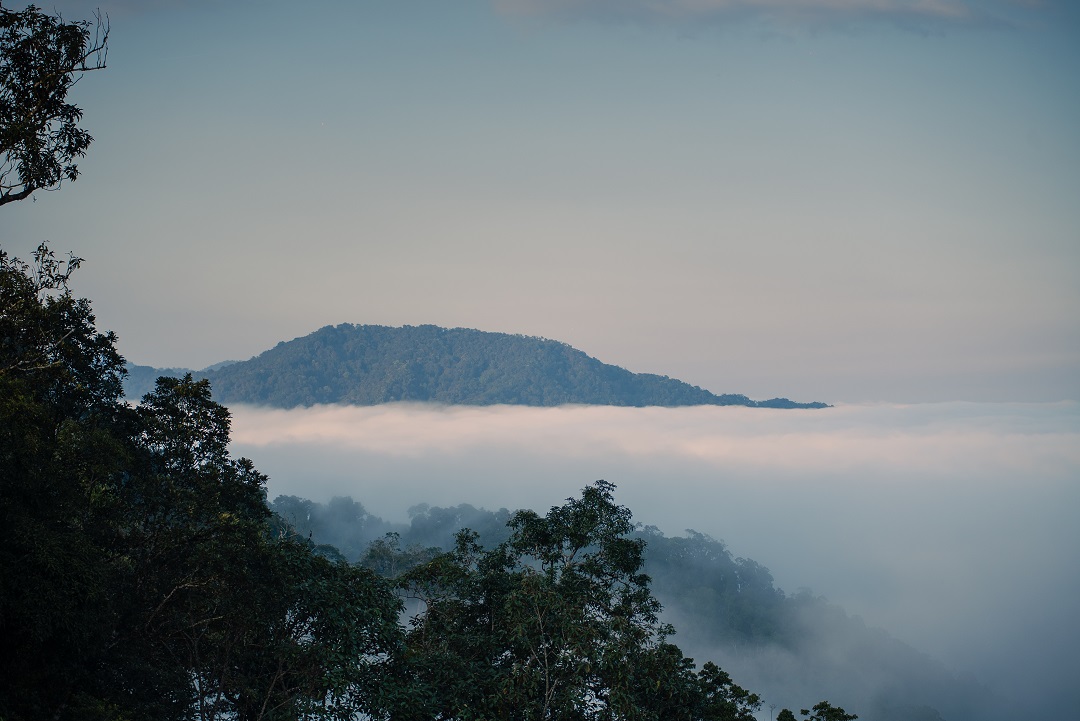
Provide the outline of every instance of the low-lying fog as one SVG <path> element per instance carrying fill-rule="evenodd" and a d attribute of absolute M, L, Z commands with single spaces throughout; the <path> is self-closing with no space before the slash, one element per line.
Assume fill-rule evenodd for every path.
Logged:
<path fill-rule="evenodd" d="M 335 495 L 349 495 L 389 521 L 406 521 L 408 507 L 418 504 L 547 509 L 599 478 L 616 483 L 616 500 L 630 507 L 637 520 L 675 536 L 690 528 L 725 540 L 734 555 L 749 557 L 770 568 L 778 586 L 790 593 L 806 587 L 962 672 L 1028 700 L 1031 717 L 1069 715 L 1080 707 L 1076 686 L 1080 627 L 1075 608 L 1080 594 L 1080 403 L 1050 404 L 946 404 L 842 406 L 818 411 L 787 411 L 734 407 L 654 408 L 564 407 L 560 408 L 388 406 L 316 408 L 286 411 L 234 405 L 233 448 L 270 476 L 269 495 L 290 494 L 324 501 Z"/>

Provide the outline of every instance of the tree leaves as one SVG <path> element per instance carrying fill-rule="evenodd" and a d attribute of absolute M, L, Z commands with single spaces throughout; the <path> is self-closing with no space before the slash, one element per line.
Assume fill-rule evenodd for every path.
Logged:
<path fill-rule="evenodd" d="M 510 539 L 485 551 L 470 531 L 459 533 L 456 548 L 403 575 L 400 586 L 423 604 L 407 635 L 402 675 L 424 690 L 424 718 L 591 719 L 751 719 L 759 699 L 736 686 L 714 665 L 695 672 L 692 661 L 666 640 L 672 629 L 658 620 L 659 605 L 648 589 L 649 578 L 640 572 L 644 542 L 629 535 L 634 528 L 629 510 L 613 502 L 613 485 L 600 480 L 543 517 L 531 511 L 519 511 L 509 520 Z"/>
<path fill-rule="evenodd" d="M 78 126 L 83 114 L 79 107 L 67 102 L 67 93 L 78 80 L 81 73 L 105 67 L 109 30 L 108 20 L 98 15 L 94 24 L 88 21 L 64 22 L 61 17 L 48 15 L 30 5 L 19 12 L 0 7 L 0 206 L 29 197 L 37 190 L 57 188 L 65 180 L 73 181 L 79 176 L 76 159 L 83 156 L 92 141 L 90 134 Z"/>
<path fill-rule="evenodd" d="M 157 719 L 274 718 L 348 719 L 380 711 L 380 679 L 400 640 L 400 603 L 385 582 L 370 571 L 326 559 L 306 540 L 280 531 L 265 503 L 265 477 L 246 459 L 229 456 L 229 411 L 212 400 L 209 384 L 204 380 L 163 378 L 136 410 L 122 403 L 119 380 L 124 368 L 111 334 L 97 333 L 88 301 L 74 299 L 66 285 L 78 259 L 63 263 L 42 245 L 31 266 L 0 252 L 0 633 L 7 653 L 0 655 L 0 717 L 10 721 L 26 719 L 153 718 Z"/>

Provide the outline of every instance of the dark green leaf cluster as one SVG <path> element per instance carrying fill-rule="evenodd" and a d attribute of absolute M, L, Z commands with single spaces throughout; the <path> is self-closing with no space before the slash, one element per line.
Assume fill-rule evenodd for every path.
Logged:
<path fill-rule="evenodd" d="M 79 174 L 75 160 L 84 155 L 92 140 L 91 134 L 78 126 L 83 110 L 67 101 L 67 94 L 83 72 L 104 67 L 109 30 L 108 23 L 99 17 L 96 26 L 87 21 L 69 22 L 41 12 L 32 4 L 20 12 L 0 7 L 0 205 L 27 198 L 37 190 L 57 188 L 64 180 L 75 180 Z M 91 27 L 95 27 L 95 35 L 91 38 Z"/>
<path fill-rule="evenodd" d="M 803 709 L 799 712 L 802 716 L 807 717 L 807 721 L 855 721 L 858 717 L 858 715 L 846 713 L 844 709 L 833 706 L 825 700 L 815 705 L 811 710 Z"/>
<path fill-rule="evenodd" d="M 661 607 L 649 590 L 649 579 L 641 571 L 644 542 L 629 535 L 633 528 L 629 510 L 614 503 L 611 485 L 600 481 L 543 516 L 526 510 L 511 517 L 509 539 L 486 551 L 470 531 L 459 532 L 455 548 L 401 575 L 399 585 L 422 606 L 408 630 L 400 670 L 415 694 L 393 714 L 394 718 L 437 719 L 712 719 L 751 721 L 760 699 L 734 684 L 728 675 L 711 663 L 699 670 L 667 638 L 673 630 L 657 618 Z"/>
<path fill-rule="evenodd" d="M 229 413 L 212 400 L 207 380 L 163 378 L 135 409 L 121 401 L 122 358 L 115 352 L 113 335 L 97 333 L 88 302 L 72 297 L 66 283 L 78 259 L 60 262 L 42 245 L 31 266 L 0 252 L 0 633 L 6 652 L 0 655 L 0 717 L 8 721 L 27 719 L 350 718 L 377 710 L 381 678 L 401 636 L 400 603 L 387 584 L 368 569 L 330 561 L 307 541 L 281 530 L 265 503 L 265 479 L 247 459 L 232 459 L 228 453 Z"/>

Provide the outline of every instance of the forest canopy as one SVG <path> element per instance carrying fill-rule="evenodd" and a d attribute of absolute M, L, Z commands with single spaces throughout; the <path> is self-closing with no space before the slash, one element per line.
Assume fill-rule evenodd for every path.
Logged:
<path fill-rule="evenodd" d="M 110 28 L 108 19 L 98 15 L 95 22 L 83 21 L 68 22 L 29 6 L 19 12 L 0 6 L 0 206 L 31 197 L 36 190 L 58 188 L 64 180 L 73 181 L 78 177 L 77 159 L 84 156 L 93 139 L 89 132 L 79 126 L 83 109 L 68 101 L 67 94 L 85 72 L 105 68 Z"/>

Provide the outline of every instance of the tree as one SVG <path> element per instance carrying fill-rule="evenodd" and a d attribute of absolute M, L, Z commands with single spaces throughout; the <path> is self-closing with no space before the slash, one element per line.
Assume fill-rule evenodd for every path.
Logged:
<path fill-rule="evenodd" d="M 438 719 L 715 719 L 749 721 L 759 699 L 734 685 L 726 673 L 709 663 L 700 671 L 666 638 L 673 630 L 658 620 L 659 604 L 650 594 L 648 577 L 640 573 L 644 540 L 630 537 L 633 526 L 629 510 L 614 503 L 611 484 L 600 481 L 542 517 L 531 511 L 520 511 L 510 519 L 511 537 L 491 550 L 484 550 L 470 530 L 458 533 L 456 549 L 404 574 L 400 586 L 424 605 L 408 632 L 398 671 L 404 687 L 413 689 L 409 703 L 393 712 L 395 718 Z"/>
<path fill-rule="evenodd" d="M 806 721 L 854 721 L 859 717 L 854 714 L 848 714 L 842 707 L 835 707 L 825 700 L 815 705 L 811 710 L 803 709 L 800 712 L 802 716 L 808 717 Z"/>
<path fill-rule="evenodd" d="M 78 176 L 77 158 L 84 156 L 92 140 L 91 134 L 78 126 L 84 111 L 67 100 L 68 93 L 84 72 L 105 68 L 110 27 L 107 19 L 98 14 L 94 23 L 87 21 L 66 22 L 60 17 L 47 15 L 31 5 L 20 12 L 0 7 L 0 205 L 28 198 L 38 189 L 57 189 L 64 180 L 74 181 Z"/>
<path fill-rule="evenodd" d="M 114 483 L 130 457 L 122 430 L 133 414 L 119 401 L 124 362 L 113 346 L 114 336 L 97 332 L 89 303 L 73 297 L 66 284 L 79 259 L 60 260 L 43 244 L 29 265 L 0 251 L 0 637 L 4 638 L 5 653 L 0 655 L 0 717 L 8 719 L 61 717 L 64 713 L 93 719 L 101 698 L 94 693 L 95 669 L 100 666 L 115 628 L 118 569 L 109 550 L 115 540 L 116 500 Z"/>
<path fill-rule="evenodd" d="M 145 481 L 128 485 L 135 522 L 130 530 L 130 561 L 137 570 L 142 597 L 127 628 L 141 629 L 132 640 L 174 678 L 185 677 L 186 711 L 203 721 L 220 718 L 257 719 L 297 718 L 346 719 L 379 712 L 379 679 L 401 632 L 397 621 L 401 605 L 387 584 L 371 571 L 323 558 L 310 541 L 279 531 L 265 502 L 265 479 L 248 459 L 232 459 L 228 453 L 229 411 L 212 400 L 209 381 L 159 377 L 155 391 L 145 396 L 138 410 L 141 421 L 139 444 L 145 451 Z M 160 709 L 145 708 L 147 717 L 164 717 Z"/>
<path fill-rule="evenodd" d="M 387 532 L 383 538 L 372 541 L 359 562 L 362 566 L 369 568 L 382 577 L 395 579 L 402 574 L 422 564 L 427 563 L 440 554 L 440 549 L 433 547 L 425 548 L 417 544 L 410 545 L 407 549 L 402 549 L 400 543 L 400 534 L 396 532 Z"/>
<path fill-rule="evenodd" d="M 101 333 L 96 330 L 95 319 L 88 300 L 74 298 L 67 284 L 70 277 L 83 260 L 73 255 L 62 261 L 43 243 L 33 252 L 33 265 L 12 257 L 0 248 L 0 378 L 19 383 L 38 400 L 50 401 L 62 415 L 77 415 L 117 408 L 122 391 L 124 360 L 115 350 L 116 337 L 112 332 Z"/>
<path fill-rule="evenodd" d="M 0 252 L 0 634 L 6 649 L 0 656 L 0 717 L 6 721 L 50 719 L 342 719 L 381 714 L 381 677 L 398 645 L 400 601 L 372 571 L 326 560 L 308 541 L 283 532 L 265 504 L 265 477 L 246 459 L 229 456 L 229 412 L 211 399 L 209 382 L 162 377 L 136 410 L 121 401 L 122 363 L 111 334 L 98 333 L 87 301 L 73 298 L 66 284 L 78 259 L 61 262 L 43 245 L 31 266 Z"/>

